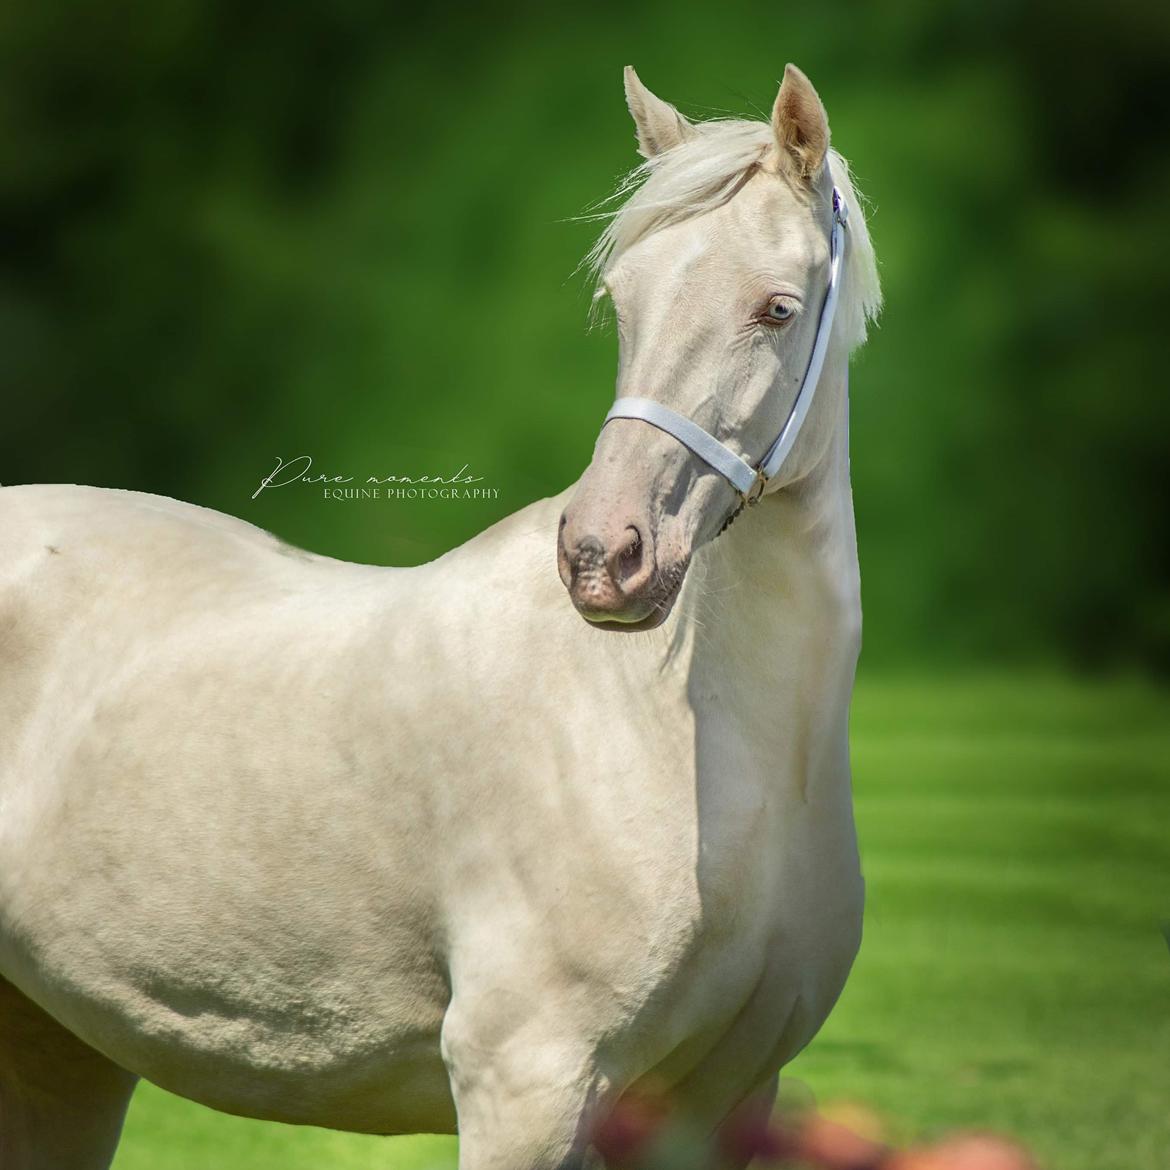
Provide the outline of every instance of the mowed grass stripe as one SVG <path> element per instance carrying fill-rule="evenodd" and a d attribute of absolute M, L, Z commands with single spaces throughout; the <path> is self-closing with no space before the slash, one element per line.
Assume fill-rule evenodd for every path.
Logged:
<path fill-rule="evenodd" d="M 1054 1170 L 1164 1170 L 1170 1163 L 1170 951 L 1161 930 L 1170 916 L 1170 694 L 1133 678 L 1088 684 L 1059 677 L 862 678 L 853 709 L 853 744 L 856 804 L 869 902 L 863 949 L 839 1006 L 815 1042 L 788 1069 L 824 1102 L 854 1101 L 879 1111 L 898 1140 L 919 1138 L 958 1128 L 992 1128 L 1019 1136 Z M 335 1134 L 224 1117 L 144 1085 L 136 1096 L 115 1170 L 453 1170 L 456 1144 L 443 1138 L 382 1139 Z"/>

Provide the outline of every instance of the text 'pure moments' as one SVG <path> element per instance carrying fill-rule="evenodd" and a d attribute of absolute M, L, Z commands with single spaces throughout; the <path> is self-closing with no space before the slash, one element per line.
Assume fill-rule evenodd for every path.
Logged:
<path fill-rule="evenodd" d="M 303 455 L 287 461 L 278 456 L 274 469 L 263 478 L 251 498 L 255 500 L 266 489 L 296 484 L 320 487 L 326 500 L 361 499 L 498 499 L 499 488 L 482 486 L 483 477 L 470 474 L 466 464 L 452 475 L 404 475 L 368 476 L 363 482 L 350 475 L 329 475 L 312 472 L 313 462 L 311 456 Z"/>

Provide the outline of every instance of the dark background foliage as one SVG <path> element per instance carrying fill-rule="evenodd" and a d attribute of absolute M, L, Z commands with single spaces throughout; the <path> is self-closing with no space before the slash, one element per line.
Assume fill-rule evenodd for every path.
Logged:
<path fill-rule="evenodd" d="M 613 388 L 613 334 L 584 331 L 589 290 L 572 272 L 595 227 L 572 221 L 636 160 L 619 75 L 630 58 L 649 86 L 693 116 L 766 113 L 786 60 L 798 62 L 818 85 L 843 151 L 870 199 L 887 300 L 885 318 L 853 370 L 853 463 L 865 586 L 867 663 L 1045 661 L 1094 667 L 1170 668 L 1168 553 L 1160 522 L 1170 406 L 1163 375 L 1170 239 L 1162 224 L 1170 191 L 1166 112 L 1170 9 L 1126 0 L 1107 5 L 983 2 L 713 7 L 696 3 L 481 7 L 196 2 L 8 5 L 0 15 L 0 207 L 5 247 L 0 286 L 0 481 L 79 481 L 159 492 L 230 511 L 309 548 L 352 559 L 408 564 L 429 558 L 531 499 L 558 491 L 583 469 Z M 304 453 L 332 473 L 450 473 L 466 462 L 502 491 L 494 504 L 327 502 L 306 487 L 249 495 L 277 457 Z"/>

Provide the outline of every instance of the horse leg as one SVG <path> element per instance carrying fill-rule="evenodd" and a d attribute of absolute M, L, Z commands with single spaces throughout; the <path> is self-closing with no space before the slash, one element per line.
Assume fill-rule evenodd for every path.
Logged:
<path fill-rule="evenodd" d="M 530 1069 L 493 1063 L 477 1069 L 474 1074 L 457 1073 L 452 1079 L 458 1116 L 459 1170 L 585 1170 L 588 1164 L 589 1118 L 591 1107 L 590 1079 L 584 1070 L 554 1053 L 532 1052 Z"/>
<path fill-rule="evenodd" d="M 6 1170 L 106 1170 L 112 1160 L 136 1078 L 82 1042 L 6 981 L 0 978 L 0 1165 Z"/>
<path fill-rule="evenodd" d="M 720 1144 L 726 1151 L 738 1148 L 759 1149 L 758 1137 L 768 1126 L 776 1104 L 780 1073 L 776 1073 L 766 1082 L 746 1098 L 720 1127 Z M 719 1164 L 719 1170 L 745 1170 L 754 1163 L 754 1155 L 750 1153 L 729 1153 L 725 1154 Z"/>
<path fill-rule="evenodd" d="M 701 1164 L 714 1170 L 745 1170 L 755 1164 L 755 1158 L 770 1148 L 766 1136 L 775 1104 L 780 1074 L 775 1074 L 740 1102 L 720 1124 L 716 1125 L 711 1115 L 696 1102 L 688 1106 L 677 1102 L 664 1114 L 657 1133 L 651 1128 L 647 1146 L 634 1155 L 603 1163 L 605 1170 L 625 1170 L 629 1167 L 657 1167 L 666 1164 L 667 1151 L 676 1146 L 687 1151 L 688 1164 L 701 1158 Z"/>
<path fill-rule="evenodd" d="M 459 1142 L 459 1170 L 581 1170 L 597 1164 L 590 1159 L 588 1146 L 599 1081 L 585 1047 L 549 1039 L 549 1032 L 529 1023 L 503 1038 L 483 1035 L 473 1026 L 459 1026 L 450 1010 L 443 1029 L 443 1049 L 457 1110 Z"/>

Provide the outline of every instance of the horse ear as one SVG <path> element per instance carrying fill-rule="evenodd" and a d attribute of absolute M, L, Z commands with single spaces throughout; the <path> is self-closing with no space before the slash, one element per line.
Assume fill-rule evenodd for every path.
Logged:
<path fill-rule="evenodd" d="M 624 84 L 628 107 L 635 124 L 640 153 L 647 160 L 695 136 L 695 128 L 674 107 L 658 98 L 643 85 L 632 66 L 626 66 L 624 72 Z"/>
<path fill-rule="evenodd" d="M 787 64 L 783 78 L 773 109 L 771 122 L 781 158 L 790 160 L 800 178 L 807 180 L 815 178 L 824 162 L 829 146 L 829 128 L 826 113 L 816 91 L 804 73 L 792 64 Z"/>

